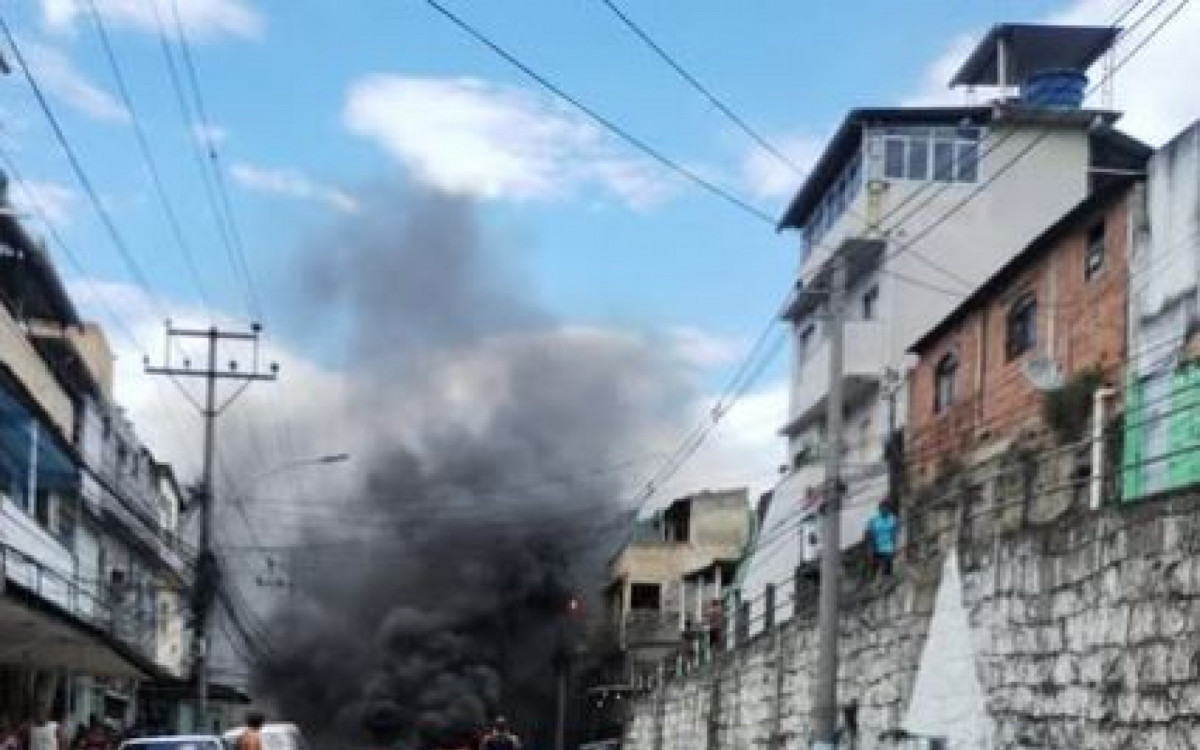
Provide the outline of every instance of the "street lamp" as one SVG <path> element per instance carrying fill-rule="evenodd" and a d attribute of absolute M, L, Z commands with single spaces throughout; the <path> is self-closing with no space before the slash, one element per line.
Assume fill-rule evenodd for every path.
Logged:
<path fill-rule="evenodd" d="M 351 457 L 349 453 L 343 452 L 333 454 L 289 460 L 251 478 L 246 484 L 252 486 L 263 480 L 284 472 L 310 466 L 338 464 L 349 461 Z"/>

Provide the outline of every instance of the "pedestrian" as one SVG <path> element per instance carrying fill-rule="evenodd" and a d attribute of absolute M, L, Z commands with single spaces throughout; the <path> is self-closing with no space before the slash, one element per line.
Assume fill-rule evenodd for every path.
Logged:
<path fill-rule="evenodd" d="M 496 719 L 491 729 L 485 736 L 480 745 L 480 750 L 520 750 L 522 746 L 516 735 L 511 732 L 506 719 L 501 716 Z"/>
<path fill-rule="evenodd" d="M 875 575 L 891 576 L 893 572 L 893 563 L 896 552 L 899 527 L 898 518 L 889 501 L 885 500 L 879 504 L 876 512 L 867 524 L 867 541 Z"/>
<path fill-rule="evenodd" d="M 0 750 L 23 750 L 23 742 L 19 725 L 8 716 L 0 716 Z"/>
<path fill-rule="evenodd" d="M 76 750 L 111 750 L 112 744 L 112 737 L 108 730 L 97 715 L 92 714 L 76 745 Z"/>
<path fill-rule="evenodd" d="M 67 750 L 65 739 L 59 722 L 52 720 L 48 712 L 42 711 L 36 724 L 30 729 L 29 736 L 28 750 Z"/>
<path fill-rule="evenodd" d="M 237 740 L 237 746 L 236 750 L 263 750 L 261 734 L 262 729 L 265 723 L 265 717 L 260 711 L 252 711 L 247 714 L 246 721 L 246 729 Z"/>
<path fill-rule="evenodd" d="M 710 651 L 715 653 L 721 647 L 724 623 L 724 612 L 720 598 L 713 597 L 710 601 L 705 614 Z"/>

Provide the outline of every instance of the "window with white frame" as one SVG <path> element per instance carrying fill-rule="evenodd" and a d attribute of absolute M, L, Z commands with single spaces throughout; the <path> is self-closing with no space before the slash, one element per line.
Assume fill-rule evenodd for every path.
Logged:
<path fill-rule="evenodd" d="M 881 130 L 883 165 L 883 176 L 889 179 L 902 180 L 970 183 L 978 180 L 978 164 L 981 129 L 973 127 L 889 127 Z"/>
<path fill-rule="evenodd" d="M 810 249 L 821 241 L 825 234 L 841 217 L 853 202 L 862 183 L 862 167 L 860 157 L 856 155 L 849 162 L 836 179 L 832 180 L 824 195 L 811 214 L 805 226 L 803 233 L 806 246 Z"/>

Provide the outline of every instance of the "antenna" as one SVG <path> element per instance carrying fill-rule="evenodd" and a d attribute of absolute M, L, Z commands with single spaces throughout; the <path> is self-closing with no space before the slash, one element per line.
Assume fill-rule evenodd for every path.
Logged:
<path fill-rule="evenodd" d="M 1061 387 L 1063 383 L 1062 373 L 1056 361 L 1047 355 L 1040 354 L 1031 357 L 1020 366 L 1023 374 L 1037 390 L 1044 392 Z"/>

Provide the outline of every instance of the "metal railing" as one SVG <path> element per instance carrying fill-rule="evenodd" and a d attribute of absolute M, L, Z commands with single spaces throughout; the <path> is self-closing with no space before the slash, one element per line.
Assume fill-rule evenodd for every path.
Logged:
<path fill-rule="evenodd" d="M 103 631 L 151 660 L 155 658 L 154 628 L 135 622 L 137 618 L 121 612 L 129 607 L 118 607 L 100 592 L 100 588 L 96 583 L 82 580 L 74 575 L 55 570 L 27 553 L 10 545 L 0 544 L 0 577 L 8 585 L 15 585 L 62 610 L 66 614 Z"/>
<path fill-rule="evenodd" d="M 0 570 L 6 583 L 15 584 L 44 600 L 53 604 L 71 615 L 91 624 L 111 630 L 113 617 L 111 608 L 97 593 L 94 588 L 80 581 L 72 574 L 66 574 L 55 570 L 28 554 L 10 545 L 0 544 Z"/>

